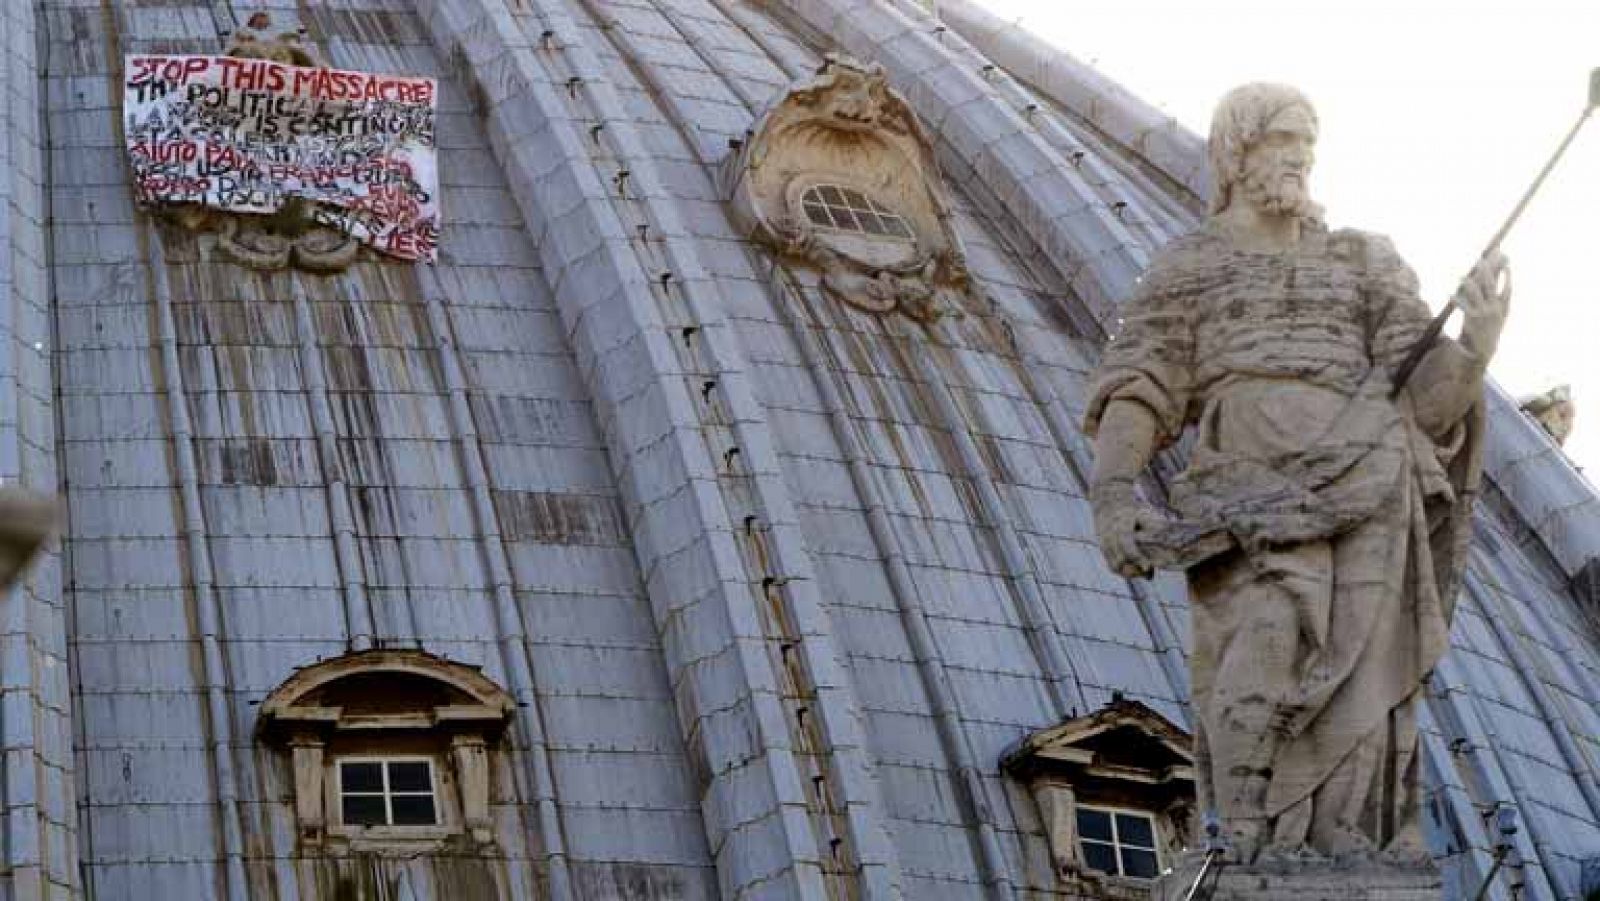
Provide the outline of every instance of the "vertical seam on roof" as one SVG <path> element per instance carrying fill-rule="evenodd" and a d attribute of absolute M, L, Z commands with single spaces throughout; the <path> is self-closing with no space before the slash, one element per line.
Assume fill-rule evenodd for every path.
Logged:
<path fill-rule="evenodd" d="M 523 769 L 532 781 L 531 790 L 540 825 L 539 834 L 553 860 L 566 858 L 565 825 L 559 807 L 535 659 L 528 646 L 526 625 L 512 588 L 512 577 L 483 462 L 484 451 L 468 399 L 468 386 L 460 367 L 458 345 L 437 266 L 428 266 L 414 273 L 440 357 L 458 458 L 467 482 L 482 561 L 491 584 L 499 655 L 522 711 L 513 718 L 528 758 Z"/>
<path fill-rule="evenodd" d="M 998 844 L 992 805 L 982 775 L 982 768 L 963 723 L 956 694 L 898 538 L 888 516 L 886 503 L 874 480 L 859 435 L 850 420 L 842 392 L 819 339 L 799 314 L 807 308 L 800 287 L 792 283 L 780 260 L 770 261 L 779 313 L 794 334 L 825 405 L 832 430 L 847 463 L 855 488 L 865 505 L 869 529 L 888 573 L 891 590 L 914 652 L 919 674 L 930 699 L 942 747 L 956 765 L 957 777 L 977 825 L 980 856 L 990 889 L 1002 901 L 1015 890 L 1005 857 Z"/>

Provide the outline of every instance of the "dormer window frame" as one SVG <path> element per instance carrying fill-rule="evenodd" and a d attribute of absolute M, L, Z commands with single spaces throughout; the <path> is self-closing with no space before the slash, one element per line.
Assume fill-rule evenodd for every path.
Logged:
<path fill-rule="evenodd" d="M 346 829 L 371 829 L 378 828 L 399 830 L 432 829 L 447 825 L 442 796 L 438 759 L 426 754 L 358 754 L 339 754 L 331 759 L 333 777 L 327 782 L 339 801 L 329 809 L 337 811 L 339 824 Z M 396 798 L 427 797 L 432 817 L 428 822 L 397 822 L 394 805 Z M 347 801 L 353 798 L 377 798 L 383 802 L 384 816 L 382 823 L 350 822 Z M 399 766 L 419 764 L 425 768 L 427 791 L 394 787 L 394 769 Z M 376 790 L 351 789 L 347 776 L 353 767 L 374 766 L 378 768 L 379 784 Z"/>
<path fill-rule="evenodd" d="M 1077 827 L 1079 850 L 1086 867 L 1120 878 L 1152 881 L 1161 875 L 1167 854 L 1162 847 L 1162 832 L 1155 814 L 1148 810 L 1131 807 L 1093 803 L 1077 803 L 1074 812 Z M 1118 818 L 1136 818 L 1147 823 L 1150 833 L 1150 845 L 1142 845 L 1122 837 L 1122 824 Z M 1124 850 L 1149 852 L 1154 859 L 1154 872 L 1147 876 L 1130 872 L 1123 855 Z M 1092 838 L 1084 834 L 1084 813 L 1098 813 L 1106 815 L 1111 837 L 1107 839 Z M 1109 848 L 1115 861 L 1115 872 L 1094 866 L 1090 861 L 1088 844 Z"/>

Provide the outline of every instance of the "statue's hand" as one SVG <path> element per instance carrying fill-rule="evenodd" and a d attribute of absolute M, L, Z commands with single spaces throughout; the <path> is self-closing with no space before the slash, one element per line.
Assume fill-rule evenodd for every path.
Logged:
<path fill-rule="evenodd" d="M 1166 519 L 1159 511 L 1136 495 L 1130 482 L 1096 487 L 1093 501 L 1096 531 L 1103 554 L 1110 568 L 1124 578 L 1148 578 L 1153 570 L 1153 565 L 1138 543 L 1139 533 L 1161 524 Z"/>
<path fill-rule="evenodd" d="M 1462 337 L 1473 349 L 1487 357 L 1494 353 L 1507 316 L 1511 292 L 1511 284 L 1507 259 L 1501 252 L 1495 251 L 1479 261 L 1458 290 L 1455 301 L 1464 314 Z"/>

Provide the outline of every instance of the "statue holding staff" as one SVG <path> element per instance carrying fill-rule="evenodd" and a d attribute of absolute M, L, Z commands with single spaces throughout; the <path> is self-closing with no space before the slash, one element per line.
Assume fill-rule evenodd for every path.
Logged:
<path fill-rule="evenodd" d="M 1091 490 L 1101 547 L 1112 569 L 1133 578 L 1161 565 L 1186 569 L 1192 608 L 1192 674 L 1199 806 L 1216 812 L 1235 856 L 1247 864 L 1265 853 L 1423 858 L 1416 707 L 1425 678 L 1445 650 L 1479 470 L 1483 377 L 1505 320 L 1510 291 L 1504 257 L 1493 251 L 1476 266 L 1453 299 L 1466 314 L 1459 338 L 1438 340 L 1394 398 L 1394 373 L 1430 325 L 1416 278 L 1385 237 L 1327 228 L 1307 189 L 1318 125 L 1311 103 L 1292 87 L 1251 83 L 1226 95 L 1215 114 L 1208 146 L 1216 189 L 1207 221 L 1160 252 L 1123 309 L 1124 322 L 1098 367 L 1085 419 L 1097 455 Z M 1192 425 L 1198 430 L 1186 468 L 1168 487 L 1175 520 L 1140 499 L 1133 486 L 1155 453 Z"/>

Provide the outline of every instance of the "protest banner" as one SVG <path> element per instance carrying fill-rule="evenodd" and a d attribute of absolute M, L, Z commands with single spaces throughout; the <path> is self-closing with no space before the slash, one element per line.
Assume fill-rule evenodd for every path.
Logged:
<path fill-rule="evenodd" d="M 348 233 L 381 252 L 401 259 L 435 261 L 440 227 L 435 136 L 436 84 L 430 79 L 286 65 L 266 60 L 204 55 L 134 55 L 126 59 L 124 104 L 126 142 L 138 201 L 145 204 L 195 204 L 238 213 L 275 213 L 292 198 L 305 198 L 314 222 Z"/>

